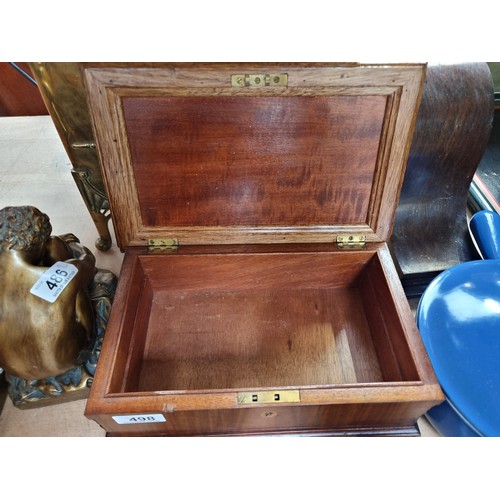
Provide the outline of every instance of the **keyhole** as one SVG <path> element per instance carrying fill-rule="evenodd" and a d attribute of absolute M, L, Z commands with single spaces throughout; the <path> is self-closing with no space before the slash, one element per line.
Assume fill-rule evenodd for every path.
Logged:
<path fill-rule="evenodd" d="M 277 417 L 278 413 L 273 411 L 267 411 L 263 413 L 262 412 L 262 417 L 265 418 L 273 418 Z"/>

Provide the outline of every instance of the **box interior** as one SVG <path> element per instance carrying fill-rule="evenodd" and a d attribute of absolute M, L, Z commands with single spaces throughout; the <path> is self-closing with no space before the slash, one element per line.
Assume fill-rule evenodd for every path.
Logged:
<path fill-rule="evenodd" d="M 138 255 L 133 272 L 134 285 L 127 296 L 118 353 L 129 353 L 116 358 L 110 387 L 110 393 L 170 391 L 199 391 L 294 387 L 307 387 L 417 381 L 419 377 L 391 296 L 390 287 L 377 252 L 361 251 L 269 253 Z"/>

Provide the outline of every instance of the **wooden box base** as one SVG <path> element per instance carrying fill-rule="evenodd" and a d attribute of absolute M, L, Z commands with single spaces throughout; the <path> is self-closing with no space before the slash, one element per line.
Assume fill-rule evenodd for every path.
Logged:
<path fill-rule="evenodd" d="M 186 247 L 176 254 L 152 255 L 141 249 L 127 250 L 113 309 L 86 415 L 100 423 L 111 435 L 144 435 L 297 434 L 342 435 L 415 434 L 417 417 L 441 400 L 441 393 L 434 379 L 385 243 L 370 246 L 369 250 L 332 250 L 333 245 L 303 245 L 208 248 Z M 136 423 L 119 424 L 113 416 L 140 416 Z M 148 415 L 157 415 L 150 422 Z"/>

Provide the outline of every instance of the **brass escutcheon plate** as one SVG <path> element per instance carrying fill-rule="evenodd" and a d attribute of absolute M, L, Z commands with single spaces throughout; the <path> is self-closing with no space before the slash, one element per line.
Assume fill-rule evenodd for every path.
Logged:
<path fill-rule="evenodd" d="M 239 392 L 237 395 L 237 402 L 242 405 L 251 404 L 269 404 L 292 403 L 300 402 L 300 390 L 280 390 L 278 391 L 267 391 Z"/>

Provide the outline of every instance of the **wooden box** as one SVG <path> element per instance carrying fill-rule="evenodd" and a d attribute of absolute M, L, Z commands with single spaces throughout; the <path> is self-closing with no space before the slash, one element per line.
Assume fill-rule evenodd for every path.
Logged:
<path fill-rule="evenodd" d="M 424 65 L 236 64 L 206 64 L 86 65 L 82 67 L 103 174 L 110 201 L 117 240 L 125 254 L 121 275 L 85 414 L 113 435 L 242 435 L 265 434 L 339 435 L 418 434 L 417 418 L 443 398 L 424 349 L 386 243 L 390 236 L 425 73 Z"/>

